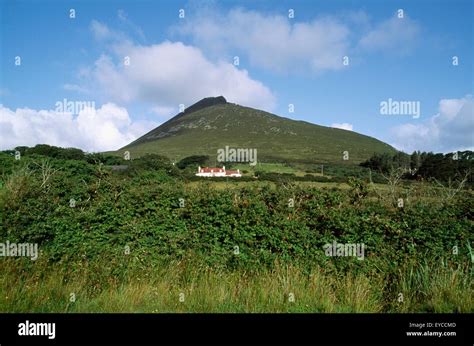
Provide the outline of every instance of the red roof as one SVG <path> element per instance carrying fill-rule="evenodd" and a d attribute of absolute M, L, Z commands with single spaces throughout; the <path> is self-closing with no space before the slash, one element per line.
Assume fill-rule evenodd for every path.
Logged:
<path fill-rule="evenodd" d="M 239 174 L 241 173 L 237 170 L 227 170 L 226 173 L 226 175 Z"/>
<path fill-rule="evenodd" d="M 239 170 L 225 170 L 224 168 L 214 167 L 204 167 L 199 169 L 201 170 L 197 173 L 225 173 L 225 175 L 227 175 L 240 174 Z"/>
<path fill-rule="evenodd" d="M 215 173 L 220 172 L 224 172 L 224 169 L 222 168 L 215 168 L 203 167 L 205 168 L 201 168 L 201 173 L 211 173 L 211 171 Z"/>

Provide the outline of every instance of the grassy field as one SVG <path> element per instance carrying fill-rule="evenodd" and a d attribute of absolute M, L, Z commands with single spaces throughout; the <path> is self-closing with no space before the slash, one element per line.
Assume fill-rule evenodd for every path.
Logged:
<path fill-rule="evenodd" d="M 249 172 L 253 176 L 256 171 L 270 172 L 279 173 L 295 173 L 300 172 L 292 167 L 284 164 L 278 163 L 262 163 L 258 162 L 254 167 L 248 164 L 236 164 L 232 165 L 232 169 L 240 169 L 241 171 L 245 171 Z"/>
<path fill-rule="evenodd" d="M 223 190 L 233 189 L 238 190 L 245 187 L 248 188 L 256 188 L 269 187 L 273 189 L 281 187 L 281 184 L 273 182 L 261 181 L 239 181 L 238 178 L 234 178 L 222 179 L 222 181 L 207 181 L 204 177 L 202 180 L 196 181 L 191 181 L 186 184 L 187 187 L 194 189 L 208 184 L 212 189 Z M 330 182 L 297 181 L 296 181 L 289 183 L 290 186 L 297 186 L 303 189 L 307 188 L 308 189 L 314 188 L 324 190 L 335 190 L 348 191 L 351 187 L 348 183 Z M 389 192 L 390 188 L 385 184 L 371 183 L 371 195 L 375 197 L 377 193 L 385 194 Z M 421 189 L 426 189 L 426 184 L 415 182 L 411 182 L 409 186 L 415 191 Z M 432 187 L 433 191 L 438 191 L 441 189 L 437 187 Z M 422 198 L 427 199 L 431 198 L 427 194 Z"/>
<path fill-rule="evenodd" d="M 109 261 L 104 260 L 94 264 L 84 262 L 74 270 L 69 270 L 60 264 L 52 266 L 47 263 L 37 263 L 27 272 L 6 261 L 0 262 L 1 277 L 0 282 L 0 312 L 146 312 L 150 313 L 171 312 L 416 312 L 421 311 L 440 312 L 473 312 L 474 303 L 472 281 L 468 267 L 452 267 L 446 263 L 430 263 L 425 261 L 400 268 L 395 285 L 388 292 L 386 288 L 387 277 L 381 272 L 375 272 L 370 275 L 336 273 L 327 268 L 315 267 L 309 272 L 304 272 L 297 266 L 277 264 L 274 269 L 251 272 L 243 271 L 218 271 L 204 264 L 189 260 L 160 264 L 147 269 L 138 263 L 145 258 L 125 259 L 130 269 L 120 276 L 114 275 Z"/>
<path fill-rule="evenodd" d="M 259 187 L 268 186 L 273 188 L 277 188 L 277 183 L 261 181 L 238 181 L 234 179 L 232 181 L 231 179 L 225 180 L 221 181 L 213 181 L 208 183 L 214 188 L 218 190 L 231 189 L 239 189 L 243 187 L 253 187 L 257 188 Z M 345 190 L 350 187 L 345 183 L 329 183 L 302 181 L 304 182 L 297 182 L 291 183 L 303 187 L 313 187 L 317 188 L 326 189 L 336 188 Z M 192 188 L 202 186 L 203 182 L 201 181 L 193 181 L 186 184 Z M 383 185 L 380 187 L 383 188 Z"/>
<path fill-rule="evenodd" d="M 473 272 L 474 252 L 473 194 L 471 189 L 454 190 L 427 183 L 401 183 L 396 186 L 373 184 L 350 178 L 347 183 L 243 181 L 187 181 L 170 162 L 135 160 L 127 172 L 112 172 L 102 166 L 81 160 L 45 159 L 39 156 L 26 157 L 20 162 L 8 155 L 0 155 L 5 170 L 0 183 L 0 242 L 36 243 L 41 251 L 37 261 L 22 257 L 0 259 L 0 312 L 474 312 Z M 364 244 L 366 252 L 363 258 L 328 255 L 323 248 L 334 241 L 343 244 Z M 405 205 L 396 205 L 400 197 Z"/>

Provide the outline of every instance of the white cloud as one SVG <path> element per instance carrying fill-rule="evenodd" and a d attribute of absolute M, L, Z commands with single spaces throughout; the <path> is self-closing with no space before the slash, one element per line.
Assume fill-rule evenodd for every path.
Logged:
<path fill-rule="evenodd" d="M 157 106 L 151 108 L 151 112 L 159 116 L 160 117 L 168 117 L 170 116 L 178 113 L 178 109 L 173 107 L 169 107 Z"/>
<path fill-rule="evenodd" d="M 343 68 L 342 57 L 348 53 L 350 29 L 335 17 L 322 17 L 309 22 L 296 22 L 283 15 L 263 15 L 258 12 L 239 9 L 234 9 L 226 13 L 211 13 L 207 11 L 189 18 L 182 26 L 173 28 L 176 33 L 191 36 L 197 46 L 202 47 L 208 51 L 220 56 L 224 52 L 232 56 L 244 53 L 254 65 L 281 72 L 291 70 L 304 69 L 308 68 L 313 71 L 336 70 Z"/>
<path fill-rule="evenodd" d="M 273 15 L 242 9 L 233 9 L 223 12 L 207 8 L 196 11 L 193 15 L 173 28 L 171 32 L 191 38 L 196 46 L 215 56 L 225 56 L 230 60 L 236 55 L 247 59 L 255 66 L 278 72 L 288 72 L 338 70 L 344 68 L 343 57 L 347 55 L 353 58 L 372 50 L 380 50 L 402 54 L 410 50 L 420 34 L 420 26 L 409 17 L 399 18 L 395 16 L 378 23 L 371 23 L 368 15 L 363 11 L 352 11 L 318 17 L 307 21 L 299 21 L 297 16 L 292 20 L 286 15 Z"/>
<path fill-rule="evenodd" d="M 129 143 L 158 125 L 156 123 L 146 121 L 132 122 L 126 109 L 110 102 L 97 109 L 90 108 L 82 110 L 76 117 L 69 113 L 61 113 L 51 110 L 35 110 L 27 108 L 16 109 L 15 111 L 0 105 L 0 149 L 10 149 L 20 145 L 33 146 L 37 144 L 47 144 L 65 147 L 76 147 L 88 151 L 98 151 L 115 150 Z"/>
<path fill-rule="evenodd" d="M 89 90 L 86 89 L 76 84 L 64 84 L 63 87 L 64 90 L 77 92 L 82 93 L 89 93 Z"/>
<path fill-rule="evenodd" d="M 131 21 L 128 16 L 128 15 L 123 9 L 119 9 L 117 12 L 117 16 L 120 22 L 128 28 L 142 41 L 146 41 L 146 39 L 142 29 Z"/>
<path fill-rule="evenodd" d="M 127 14 L 123 9 L 119 9 L 117 12 L 117 14 L 118 18 L 122 21 L 126 21 L 128 20 L 127 15 Z"/>
<path fill-rule="evenodd" d="M 222 62 L 210 62 L 199 49 L 182 43 L 166 41 L 160 44 L 145 46 L 135 45 L 129 42 L 124 42 L 113 47 L 112 55 L 102 55 L 96 62 L 90 74 L 92 78 L 89 83 L 100 87 L 107 98 L 119 103 L 123 102 L 142 101 L 162 107 L 169 107 L 178 108 L 179 104 L 190 105 L 205 97 L 224 95 L 228 101 L 271 111 L 275 106 L 275 97 L 269 89 L 260 82 L 251 78 L 246 70 L 236 68 L 233 64 Z M 125 67 L 123 58 L 130 57 L 130 65 Z"/>
<path fill-rule="evenodd" d="M 469 95 L 460 99 L 444 99 L 439 102 L 439 113 L 422 123 L 418 124 L 408 123 L 394 127 L 391 131 L 392 140 L 394 146 L 407 152 L 411 152 L 415 150 L 442 152 L 449 152 L 459 150 L 474 150 L 474 102 L 471 96 Z"/>
<path fill-rule="evenodd" d="M 333 123 L 331 126 L 331 127 L 336 128 L 347 130 L 349 131 L 353 131 L 353 125 L 348 123 Z"/>
<path fill-rule="evenodd" d="M 107 25 L 101 23 L 95 20 L 94 19 L 91 23 L 90 28 L 96 40 L 104 40 L 112 38 L 112 37 L 116 35 L 107 27 Z"/>
<path fill-rule="evenodd" d="M 402 54 L 408 52 L 412 47 L 421 32 L 420 26 L 416 22 L 405 15 L 404 19 L 394 16 L 380 23 L 366 33 L 359 41 L 359 46 L 364 49 L 377 51 L 378 50 L 382 50 Z"/>

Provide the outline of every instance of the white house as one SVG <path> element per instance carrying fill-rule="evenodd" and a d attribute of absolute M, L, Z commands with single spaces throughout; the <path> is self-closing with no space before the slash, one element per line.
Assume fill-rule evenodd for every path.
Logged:
<path fill-rule="evenodd" d="M 242 176 L 240 172 L 240 170 L 226 170 L 224 165 L 222 168 L 213 168 L 207 167 L 201 168 L 199 165 L 198 170 L 198 172 L 194 175 L 202 177 L 240 177 Z"/>

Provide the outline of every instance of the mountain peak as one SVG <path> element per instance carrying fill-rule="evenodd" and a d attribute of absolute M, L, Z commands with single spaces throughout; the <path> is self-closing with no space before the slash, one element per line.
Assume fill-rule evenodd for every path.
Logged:
<path fill-rule="evenodd" d="M 176 159 L 194 155 L 206 155 L 214 158 L 219 149 L 228 147 L 244 149 L 249 148 L 258 149 L 259 159 L 263 162 L 293 162 L 340 163 L 343 151 L 351 147 L 351 162 L 359 163 L 365 161 L 374 153 L 394 153 L 395 149 L 384 143 L 375 139 L 355 132 L 339 130 L 304 122 L 281 117 L 260 110 L 228 103 L 223 96 L 205 98 L 189 107 L 185 110 L 126 146 L 127 150 L 131 150 L 137 156 L 149 153 L 156 153 Z"/>
<path fill-rule="evenodd" d="M 227 102 L 224 96 L 219 96 L 217 97 L 210 97 L 204 98 L 189 107 L 185 109 L 184 113 L 187 114 L 209 107 L 216 105 L 222 104 L 226 104 Z"/>

